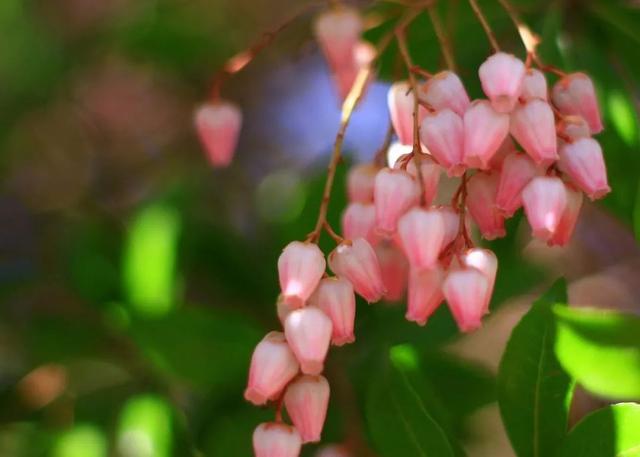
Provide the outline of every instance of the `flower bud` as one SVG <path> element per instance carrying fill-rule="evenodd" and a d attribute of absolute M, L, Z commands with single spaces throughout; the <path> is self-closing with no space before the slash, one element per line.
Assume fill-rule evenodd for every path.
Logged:
<path fill-rule="evenodd" d="M 231 162 L 235 152 L 242 122 L 242 114 L 239 108 L 236 104 L 226 101 L 221 101 L 204 105 L 197 109 L 194 120 L 199 137 L 207 153 L 210 163 L 215 167 L 227 167 Z"/>
<path fill-rule="evenodd" d="M 342 218 L 343 236 L 347 239 L 363 238 L 373 245 L 377 244 L 378 238 L 375 233 L 376 219 L 375 206 L 371 203 L 366 204 L 357 202 L 349 204 L 343 213 Z"/>
<path fill-rule="evenodd" d="M 424 206 L 430 206 L 437 195 L 438 188 L 442 171 L 442 167 L 425 154 L 420 159 L 420 173 L 424 190 Z M 406 170 L 414 179 L 418 180 L 419 178 L 416 165 L 415 164 L 415 158 L 411 158 L 407 165 Z"/>
<path fill-rule="evenodd" d="M 388 242 L 384 242 L 376 245 L 375 250 L 380 266 L 382 278 L 386 292 L 384 295 L 385 300 L 391 302 L 400 301 L 404 296 L 407 285 L 407 278 L 409 271 L 409 265 L 405 256 L 399 248 L 394 243 Z"/>
<path fill-rule="evenodd" d="M 488 169 L 490 166 L 490 161 L 496 153 L 509 133 L 509 116 L 506 114 L 502 114 L 494 110 L 489 102 L 485 100 L 475 100 L 465 113 L 463 121 L 464 127 L 464 163 L 469 167 L 483 169 Z"/>
<path fill-rule="evenodd" d="M 581 116 L 575 115 L 566 115 L 568 116 L 563 116 L 557 126 L 557 130 L 558 134 L 572 140 L 576 140 L 582 138 L 589 138 L 591 134 L 588 123 Z"/>
<path fill-rule="evenodd" d="M 422 142 L 428 149 L 431 154 L 440 165 L 447 170 L 448 176 L 461 176 L 464 172 L 466 168 L 463 162 L 463 151 L 464 129 L 463 122 L 459 115 L 449 109 L 444 109 L 440 111 L 426 115 L 422 122 L 420 133 Z"/>
<path fill-rule="evenodd" d="M 542 72 L 537 69 L 530 68 L 526 70 L 521 92 L 520 99 L 527 101 L 533 99 L 540 99 L 546 101 L 548 100 L 548 90 L 546 78 Z"/>
<path fill-rule="evenodd" d="M 553 111 L 547 102 L 539 99 L 532 99 L 524 104 L 517 106 L 511 115 L 511 124 L 510 129 L 511 133 L 518 142 L 537 164 L 544 166 L 550 165 L 558 158 L 557 151 L 556 129 Z"/>
<path fill-rule="evenodd" d="M 400 143 L 407 145 L 413 144 L 413 127 L 414 95 L 408 82 L 404 81 L 400 81 L 393 84 L 389 89 L 387 99 L 390 116 L 393 127 Z M 419 113 L 420 118 L 424 115 L 425 109 L 420 106 Z"/>
<path fill-rule="evenodd" d="M 521 60 L 512 55 L 501 52 L 497 52 L 488 58 L 479 68 L 479 75 L 483 91 L 491 101 L 494 109 L 499 113 L 508 113 L 515 107 L 522 90 L 523 81 L 525 76 L 525 65 Z"/>
<path fill-rule="evenodd" d="M 583 194 L 581 191 L 572 189 L 570 186 L 565 185 L 567 194 L 567 204 L 565 209 L 561 216 L 559 223 L 552 237 L 548 241 L 549 246 L 564 246 L 568 244 L 572 237 L 579 216 L 583 201 Z"/>
<path fill-rule="evenodd" d="M 519 153 L 511 153 L 504 161 L 502 169 L 499 175 L 499 182 L 496 197 L 496 205 L 506 217 L 511 217 L 522 204 L 521 193 L 524 188 L 539 172 L 535 164 L 527 155 Z"/>
<path fill-rule="evenodd" d="M 291 383 L 287 388 L 284 397 L 284 403 L 288 413 L 293 423 L 300 435 L 302 443 L 319 442 L 326 417 L 330 393 L 330 389 L 329 384 L 323 376 L 317 376 L 303 375 Z"/>
<path fill-rule="evenodd" d="M 287 340 L 300 365 L 301 371 L 306 374 L 316 375 L 321 373 L 324 367 L 324 363 L 331 339 L 332 333 L 332 324 L 331 320 L 324 312 L 317 308 L 313 307 L 305 307 L 293 311 L 286 317 L 284 326 L 285 334 Z"/>
<path fill-rule="evenodd" d="M 444 224 L 445 232 L 443 240 L 443 248 L 446 248 L 450 243 L 454 241 L 457 236 L 459 232 L 460 226 L 460 215 L 455 209 L 450 206 L 443 206 L 438 208 L 438 210 L 442 215 Z"/>
<path fill-rule="evenodd" d="M 252 355 L 247 386 L 244 395 L 247 400 L 256 405 L 263 405 L 269 400 L 273 400 L 277 398 L 284 387 L 298 372 L 298 363 L 285 338 L 284 334 L 280 332 L 269 332 L 256 347 Z"/>
<path fill-rule="evenodd" d="M 504 161 L 507 157 L 513 153 L 518 151 L 513 140 L 512 140 L 511 136 L 507 136 L 491 159 L 489 165 L 490 169 L 498 171 L 502 169 Z"/>
<path fill-rule="evenodd" d="M 354 326 L 356 309 L 355 296 L 353 287 L 349 281 L 340 277 L 328 277 L 321 280 L 316 290 L 310 299 L 309 304 L 322 310 L 332 320 L 332 332 L 331 343 L 337 346 L 341 346 L 348 343 L 352 343 L 355 339 L 354 334 Z"/>
<path fill-rule="evenodd" d="M 293 241 L 286 246 L 283 251 L 278 260 L 278 264 L 279 280 L 283 298 L 282 298 L 285 303 L 294 307 L 298 307 L 303 306 L 305 301 L 310 297 L 324 273 L 326 266 L 324 255 L 316 244 L 305 242 Z"/>
<path fill-rule="evenodd" d="M 336 247 L 329 255 L 329 265 L 331 269 L 336 275 L 341 276 L 346 279 L 352 284 L 355 291 L 370 303 L 379 301 L 386 292 L 382 279 L 380 266 L 375 252 L 369 243 L 361 237 L 354 240 L 346 240 Z"/>
<path fill-rule="evenodd" d="M 400 243 L 411 266 L 415 269 L 432 268 L 436 263 L 442 248 L 445 235 L 445 223 L 441 214 L 437 209 L 430 210 L 416 207 L 412 209 L 400 218 L 398 225 L 398 235 Z"/>
<path fill-rule="evenodd" d="M 556 231 L 567 204 L 567 194 L 565 186 L 560 178 L 547 176 L 541 176 L 533 178 L 522 192 L 522 198 L 526 216 L 532 229 L 533 236 L 544 241 L 549 240 Z"/>
<path fill-rule="evenodd" d="M 432 269 L 412 270 L 409 277 L 408 304 L 405 316 L 407 320 L 415 322 L 422 326 L 426 324 L 427 320 L 431 316 L 444 300 L 441 287 L 444 279 L 444 274 L 440 266 L 436 266 Z"/>
<path fill-rule="evenodd" d="M 484 274 L 488 281 L 488 290 L 486 296 L 484 311 L 484 314 L 488 313 L 490 301 L 493 294 L 498 266 L 498 261 L 496 256 L 491 250 L 478 248 L 471 248 L 461 255 L 462 264 L 468 268 L 475 268 Z"/>
<path fill-rule="evenodd" d="M 374 199 L 376 210 L 376 216 L 377 226 L 380 231 L 386 235 L 390 235 L 394 233 L 396 229 L 398 219 L 408 210 L 419 203 L 420 193 L 420 188 L 416 181 L 410 174 L 403 170 L 393 170 L 385 168 L 380 170 L 376 177 L 374 191 Z"/>
<path fill-rule="evenodd" d="M 316 38 L 330 66 L 334 72 L 338 71 L 342 68 L 352 65 L 352 61 L 355 47 L 359 40 L 363 29 L 363 20 L 359 13 L 356 9 L 340 6 L 325 11 L 317 17 L 314 26 L 314 30 Z"/>
<path fill-rule="evenodd" d="M 554 86 L 552 92 L 552 101 L 563 114 L 578 115 L 584 118 L 587 122 L 592 133 L 595 134 L 600 133 L 603 129 L 600 113 L 594 87 L 590 78 L 585 73 L 572 73 L 560 79 Z"/>
<path fill-rule="evenodd" d="M 302 444 L 300 436 L 296 428 L 283 423 L 272 422 L 270 423 L 261 423 L 255 430 L 253 434 L 253 445 L 255 457 L 298 457 L 300 453 Z"/>
<path fill-rule="evenodd" d="M 476 223 L 483 237 L 488 240 L 491 240 L 505 236 L 506 232 L 504 226 L 504 217 L 497 208 L 496 204 L 497 190 L 499 177 L 497 174 L 477 173 L 468 182 L 467 187 L 468 191 L 466 201 L 467 207 L 473 219 Z"/>
<path fill-rule="evenodd" d="M 473 331 L 481 326 L 481 319 L 485 312 L 486 304 L 488 300 L 489 282 L 485 274 L 474 268 L 467 268 L 465 269 L 456 269 L 452 270 L 447 274 L 442 287 L 442 291 L 460 331 L 465 332 Z"/>
<path fill-rule="evenodd" d="M 347 195 L 350 202 L 370 203 L 373 202 L 373 192 L 376 174 L 378 173 L 379 167 L 369 163 L 354 165 L 349 171 L 347 177 Z"/>
<path fill-rule="evenodd" d="M 373 45 L 363 40 L 357 42 L 353 50 L 353 54 L 350 63 L 346 64 L 334 69 L 334 77 L 337 87 L 339 97 L 341 101 L 345 100 L 355 82 L 360 71 L 370 66 L 377 55 L 377 51 Z M 365 83 L 365 87 L 363 93 L 374 78 L 373 73 L 370 73 L 368 80 Z"/>
<path fill-rule="evenodd" d="M 601 147 L 597 141 L 591 138 L 580 138 L 572 143 L 563 145 L 561 149 L 558 165 L 559 169 L 568 175 L 576 185 L 588 195 L 591 200 L 594 200 L 602 198 L 611 191 L 608 182 L 606 168 Z"/>
<path fill-rule="evenodd" d="M 420 98 L 435 110 L 440 111 L 445 109 L 449 109 L 460 116 L 463 116 L 470 103 L 470 101 L 465 89 L 458 75 L 450 71 L 443 71 L 436 74 L 432 77 L 419 88 L 419 94 Z"/>

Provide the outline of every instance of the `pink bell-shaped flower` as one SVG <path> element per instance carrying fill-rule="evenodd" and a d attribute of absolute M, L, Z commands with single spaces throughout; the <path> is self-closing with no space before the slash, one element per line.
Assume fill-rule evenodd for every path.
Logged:
<path fill-rule="evenodd" d="M 408 210 L 419 203 L 420 195 L 420 189 L 418 184 L 414 178 L 407 172 L 403 170 L 385 168 L 380 170 L 376 177 L 374 191 L 374 199 L 376 210 L 376 216 L 377 226 L 380 231 L 386 235 L 390 235 L 394 233 L 396 229 L 398 219 Z"/>
<path fill-rule="evenodd" d="M 466 201 L 467 207 L 473 219 L 476 223 L 483 237 L 488 240 L 491 240 L 505 236 L 506 232 L 504 226 L 504 217 L 497 208 L 496 201 L 499 178 L 498 174 L 476 173 L 468 182 L 467 187 L 468 191 Z"/>
<path fill-rule="evenodd" d="M 377 51 L 371 43 L 361 40 L 356 43 L 351 61 L 348 65 L 344 65 L 334 69 L 334 77 L 337 87 L 338 93 L 340 100 L 344 101 L 348 95 L 352 87 L 355 82 L 360 71 L 370 66 L 377 55 Z M 371 72 L 368 79 L 365 83 L 363 94 L 370 83 L 375 77 Z"/>
<path fill-rule="evenodd" d="M 363 20 L 359 13 L 356 9 L 341 6 L 334 8 L 328 9 L 318 16 L 314 25 L 314 30 L 316 38 L 331 68 L 336 72 L 342 68 L 352 65 L 354 49 L 360 38 L 363 28 Z"/>
<path fill-rule="evenodd" d="M 498 52 L 488 58 L 479 68 L 479 75 L 482 87 L 484 92 L 491 101 L 494 109 L 499 113 L 507 113 L 513 110 L 521 93 L 525 74 L 525 65 L 521 60 L 510 54 Z"/>
<path fill-rule="evenodd" d="M 568 175 L 576 185 L 588 195 L 591 200 L 594 200 L 602 198 L 611 191 L 608 182 L 606 168 L 601 147 L 597 141 L 591 138 L 581 138 L 571 143 L 563 145 L 561 149 L 558 165 L 559 169 Z"/>
<path fill-rule="evenodd" d="M 302 443 L 319 442 L 326 417 L 330 393 L 330 389 L 329 384 L 323 376 L 317 376 L 303 375 L 292 382 L 287 388 L 284 397 L 284 403 L 288 413 L 293 423 L 300 435 Z"/>
<path fill-rule="evenodd" d="M 432 77 L 419 88 L 419 94 L 420 98 L 435 110 L 438 111 L 445 109 L 449 109 L 462 117 L 470 103 L 467 93 L 459 77 L 454 73 L 450 71 L 443 71 L 436 74 Z"/>
<path fill-rule="evenodd" d="M 526 101 L 533 99 L 540 99 L 546 101 L 548 100 L 548 88 L 546 79 L 544 75 L 539 69 L 530 68 L 526 70 L 521 92 L 520 99 Z"/>
<path fill-rule="evenodd" d="M 370 203 L 373 202 L 375 177 L 379 170 L 379 167 L 369 163 L 354 165 L 349 171 L 347 177 L 347 195 L 350 202 Z"/>
<path fill-rule="evenodd" d="M 577 115 L 567 115 L 562 117 L 557 126 L 558 135 L 569 140 L 576 140 L 582 138 L 589 138 L 591 134 L 588 124 L 585 119 Z"/>
<path fill-rule="evenodd" d="M 565 185 L 567 194 L 567 204 L 565 209 L 561 216 L 559 223 L 552 237 L 548 241 L 549 246 L 564 246 L 568 244 L 572 237 L 578 220 L 583 201 L 583 194 L 580 190 L 575 190 L 570 187 Z"/>
<path fill-rule="evenodd" d="M 420 175 L 422 179 L 422 183 L 424 190 L 424 205 L 429 206 L 432 204 L 437 195 L 438 188 L 442 171 L 442 167 L 432 160 L 432 158 L 425 154 L 420 159 Z M 417 180 L 419 179 L 417 168 L 415 164 L 415 159 L 411 158 L 407 164 L 406 171 Z"/>
<path fill-rule="evenodd" d="M 443 249 L 447 247 L 457 236 L 459 232 L 460 226 L 460 214 L 450 206 L 443 206 L 438 208 L 438 210 L 441 214 L 443 219 L 445 231 L 444 232 L 443 245 L 442 243 Z"/>
<path fill-rule="evenodd" d="M 370 303 L 379 301 L 386 292 L 382 278 L 380 266 L 375 252 L 369 243 L 364 238 L 358 238 L 354 240 L 346 240 L 336 247 L 329 255 L 329 265 L 331 269 L 336 275 L 341 276 L 346 279 L 352 284 L 355 291 Z"/>
<path fill-rule="evenodd" d="M 600 133 L 603 129 L 598 103 L 592 80 L 585 73 L 572 73 L 561 78 L 554 86 L 552 92 L 552 99 L 557 108 L 564 114 L 575 115 L 579 115 L 586 120 L 593 134 Z"/>
<path fill-rule="evenodd" d="M 499 182 L 496 197 L 496 207 L 501 210 L 506 217 L 511 217 L 522 205 L 521 193 L 524 188 L 539 172 L 537 167 L 530 157 L 524 154 L 518 153 L 511 153 L 504 161 L 502 169 L 499 175 Z"/>
<path fill-rule="evenodd" d="M 416 207 L 412 209 L 400 218 L 397 230 L 399 241 L 411 266 L 415 269 L 432 268 L 436 264 L 439 255 L 442 249 L 445 236 L 445 223 L 441 213 L 436 209 L 431 210 Z"/>
<path fill-rule="evenodd" d="M 303 306 L 305 301 L 310 297 L 324 273 L 326 266 L 324 255 L 316 244 L 305 242 L 293 241 L 286 246 L 283 251 L 278 260 L 278 269 L 280 285 L 284 302 L 294 307 L 298 307 Z"/>
<path fill-rule="evenodd" d="M 288 342 L 300 365 L 301 371 L 306 374 L 316 375 L 321 373 L 324 367 L 324 363 L 331 339 L 332 335 L 332 321 L 323 311 L 315 307 L 305 307 L 293 311 L 286 317 L 284 327 L 285 335 Z"/>
<path fill-rule="evenodd" d="M 492 170 L 500 171 L 506 158 L 513 153 L 518 151 L 515 144 L 512 139 L 511 136 L 507 136 L 501 145 L 491 159 L 488 167 Z"/>
<path fill-rule="evenodd" d="M 332 332 L 331 343 L 337 346 L 341 346 L 348 343 L 352 343 L 355 339 L 354 334 L 354 327 L 356 308 L 355 296 L 352 284 L 348 281 L 340 277 L 328 277 L 321 280 L 316 290 L 310 299 L 309 304 L 317 307 L 323 311 L 332 321 Z"/>
<path fill-rule="evenodd" d="M 269 400 L 277 398 L 288 382 L 298 373 L 299 365 L 285 338 L 284 334 L 280 332 L 270 332 L 257 345 L 252 355 L 247 386 L 244 395 L 247 400 L 256 405 L 263 405 Z"/>
<path fill-rule="evenodd" d="M 420 133 L 422 142 L 428 149 L 431 154 L 440 165 L 447 170 L 448 176 L 461 176 L 464 172 L 466 168 L 463 162 L 463 151 L 464 129 L 463 122 L 459 115 L 447 108 L 440 111 L 428 114 L 422 121 Z"/>
<path fill-rule="evenodd" d="M 283 326 L 285 320 L 289 313 L 297 308 L 286 303 L 281 293 L 278 297 L 276 304 L 277 315 L 280 322 Z"/>
<path fill-rule="evenodd" d="M 560 178 L 548 176 L 541 176 L 533 178 L 522 192 L 522 198 L 526 216 L 532 229 L 533 236 L 544 241 L 549 240 L 556 231 L 567 205 L 567 194 L 565 186 Z"/>
<path fill-rule="evenodd" d="M 517 106 L 511 115 L 511 122 L 510 129 L 511 133 L 518 142 L 538 165 L 545 166 L 550 165 L 558 159 L 557 150 L 556 129 L 553 111 L 547 102 L 539 99 L 532 99 L 522 105 Z"/>
<path fill-rule="evenodd" d="M 242 122 L 242 114 L 238 106 L 233 103 L 226 101 L 220 101 L 201 106 L 196 110 L 194 120 L 199 137 L 207 153 L 210 163 L 215 167 L 227 167 L 232 161 L 236 148 Z"/>
<path fill-rule="evenodd" d="M 474 268 L 482 272 L 486 277 L 488 281 L 488 290 L 486 295 L 486 299 L 484 313 L 488 313 L 490 301 L 493 294 L 498 266 L 498 261 L 496 255 L 491 250 L 479 248 L 473 248 L 466 251 L 461 257 L 463 265 L 468 268 Z"/>
<path fill-rule="evenodd" d="M 414 95 L 411 91 L 409 83 L 405 81 L 401 81 L 393 84 L 389 89 L 387 99 L 391 121 L 397 136 L 400 143 L 407 145 L 413 144 L 413 125 Z M 420 107 L 419 114 L 421 118 L 424 114 L 424 108 Z"/>
<path fill-rule="evenodd" d="M 370 244 L 375 245 L 379 241 L 375 231 L 376 223 L 376 212 L 373 203 L 361 203 L 357 202 L 349 204 L 343 213 L 342 218 L 343 235 L 347 239 L 365 238 Z"/>
<path fill-rule="evenodd" d="M 407 278 L 409 271 L 409 265 L 406 258 L 400 249 L 393 243 L 388 241 L 379 244 L 374 248 L 380 265 L 382 278 L 386 291 L 384 295 L 385 301 L 394 302 L 401 300 L 404 296 L 407 285 Z"/>
<path fill-rule="evenodd" d="M 442 286 L 444 274 L 440 266 L 436 266 L 432 269 L 412 270 L 409 277 L 409 282 L 407 310 L 405 316 L 407 320 L 415 322 L 422 326 L 425 325 L 428 319 L 440 305 L 444 299 L 442 292 Z"/>
<path fill-rule="evenodd" d="M 488 169 L 492 158 L 496 153 L 509 133 L 509 115 L 500 113 L 494 110 L 489 102 L 485 100 L 475 100 L 465 113 L 463 121 L 464 127 L 464 154 L 463 152 L 464 163 L 469 167 L 483 169 Z"/>
<path fill-rule="evenodd" d="M 253 434 L 253 445 L 255 457 L 299 457 L 302 443 L 300 435 L 295 427 L 279 422 L 272 422 L 270 423 L 261 423 L 255 430 Z"/>
<path fill-rule="evenodd" d="M 475 268 L 466 268 L 464 269 L 453 269 L 447 274 L 442 286 L 442 290 L 454 318 L 461 332 L 469 332 L 481 327 L 481 318 L 485 313 L 489 290 L 489 281 L 484 273 Z"/>

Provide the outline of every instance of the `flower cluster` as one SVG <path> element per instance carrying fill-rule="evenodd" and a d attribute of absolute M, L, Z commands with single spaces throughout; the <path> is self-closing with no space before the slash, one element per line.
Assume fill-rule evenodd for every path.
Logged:
<path fill-rule="evenodd" d="M 489 312 L 499 261 L 491 250 L 475 246 L 471 235 L 474 226 L 486 241 L 506 236 L 505 221 L 523 208 L 533 236 L 551 245 L 565 246 L 572 236 L 585 194 L 594 201 L 610 192 L 601 146 L 592 136 L 603 129 L 593 83 L 586 74 L 551 71 L 560 76 L 550 91 L 534 47 L 528 50 L 526 62 L 498 50 L 492 38 L 495 52 L 479 67 L 479 78 L 486 98 L 471 101 L 459 76 L 450 69 L 433 75 L 411 64 L 400 26 L 395 31 L 410 79 L 394 83 L 388 91 L 389 117 L 398 143 L 384 146 L 387 167 L 378 154 L 372 163 L 355 165 L 347 175 L 348 204 L 342 215 L 342 237 L 334 232 L 325 218 L 343 135 L 354 107 L 372 77 L 370 69 L 380 50 L 362 40 L 363 21 L 357 11 L 338 5 L 318 16 L 314 30 L 344 104 L 343 114 L 316 228 L 305 241 L 293 241 L 285 247 L 277 262 L 281 291 L 276 310 L 284 331 L 269 332 L 253 351 L 245 398 L 256 405 L 276 403 L 276 421 L 259 425 L 252 436 L 256 457 L 298 457 L 302 444 L 320 441 L 330 395 L 329 383 L 322 375 L 329 347 L 353 343 L 357 294 L 369 303 L 407 299 L 406 319 L 423 326 L 444 301 L 462 333 L 480 328 L 482 317 Z M 233 104 L 219 100 L 196 111 L 196 125 L 213 165 L 224 166 L 231 161 L 241 123 L 241 113 Z M 460 182 L 447 204 L 437 204 L 443 174 Z M 323 229 L 338 243 L 326 258 L 316 243 Z M 284 406 L 293 425 L 281 421 Z"/>

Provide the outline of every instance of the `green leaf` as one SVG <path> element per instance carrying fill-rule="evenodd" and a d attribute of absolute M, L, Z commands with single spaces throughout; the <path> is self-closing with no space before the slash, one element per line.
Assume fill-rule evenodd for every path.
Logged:
<path fill-rule="evenodd" d="M 117 444 L 119 453 L 126 455 L 140 456 L 145 455 L 152 455 L 156 457 L 168 457 L 171 453 L 173 435 L 172 431 L 173 413 L 171 406 L 163 398 L 153 395 L 139 395 L 128 400 L 124 406 L 120 415 L 117 437 Z"/>
<path fill-rule="evenodd" d="M 107 444 L 107 440 L 103 432 L 99 429 L 92 425 L 82 424 L 62 433 L 55 444 L 52 454 L 53 457 L 105 457 L 108 455 Z"/>
<path fill-rule="evenodd" d="M 635 143 L 638 128 L 635 109 L 626 94 L 619 90 L 614 89 L 607 92 L 607 111 L 608 115 L 612 121 L 614 127 L 618 134 L 626 144 L 627 146 L 632 147 Z"/>
<path fill-rule="evenodd" d="M 562 280 L 557 282 L 544 296 L 537 301 L 514 329 L 508 343 L 500 365 L 498 377 L 498 397 L 501 414 L 512 445 L 520 457 L 544 457 L 552 455 L 566 434 L 568 408 L 572 390 L 572 381 L 563 371 L 554 353 L 555 327 L 552 305 L 557 302 L 566 302 L 566 284 Z"/>
<path fill-rule="evenodd" d="M 557 333 L 555 352 L 564 369 L 586 389 L 600 396 L 618 399 L 640 399 L 640 317 L 613 311 L 584 308 L 569 308 L 557 305 L 554 309 L 557 321 Z"/>
<path fill-rule="evenodd" d="M 431 457 L 450 457 L 461 455 L 462 451 L 446 431 L 446 427 L 435 418 L 443 415 L 437 410 L 429 393 L 425 391 L 427 380 L 421 375 L 419 357 L 412 345 L 401 345 L 391 348 L 381 368 L 371 385 L 365 405 L 367 424 L 373 443 L 381 455 L 387 457 Z"/>
<path fill-rule="evenodd" d="M 640 405 L 633 403 L 620 403 L 600 409 L 584 418 L 568 435 L 559 453 L 559 457 L 640 457 Z"/>

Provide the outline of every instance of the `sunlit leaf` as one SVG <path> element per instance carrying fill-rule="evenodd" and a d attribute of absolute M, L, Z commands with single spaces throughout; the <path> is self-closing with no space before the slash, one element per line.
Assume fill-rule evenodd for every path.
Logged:
<path fill-rule="evenodd" d="M 637 124 L 636 113 L 627 96 L 618 90 L 612 90 L 607 95 L 607 104 L 608 114 L 612 121 L 614 127 L 619 135 L 625 142 L 628 146 L 632 146 L 636 142 L 638 125 Z"/>
<path fill-rule="evenodd" d="M 116 443 L 120 455 L 166 457 L 172 454 L 172 410 L 169 404 L 163 398 L 153 395 L 140 395 L 127 401 L 120 414 Z"/>
<path fill-rule="evenodd" d="M 52 457 L 105 457 L 108 455 L 107 444 L 107 440 L 103 432 L 95 426 L 82 424 L 84 425 L 77 425 L 73 428 L 63 433 L 58 439 L 54 446 Z"/>

